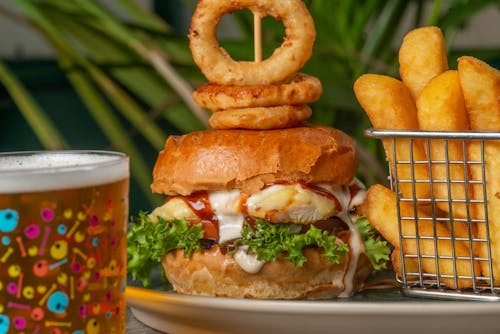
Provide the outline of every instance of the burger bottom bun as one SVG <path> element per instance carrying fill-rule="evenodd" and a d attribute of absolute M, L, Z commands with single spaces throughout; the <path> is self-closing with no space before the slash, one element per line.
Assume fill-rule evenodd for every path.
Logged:
<path fill-rule="evenodd" d="M 280 256 L 277 261 L 266 263 L 258 273 L 250 274 L 241 269 L 231 256 L 223 254 L 217 245 L 209 250 L 199 253 L 195 253 L 186 259 L 182 250 L 171 251 L 164 258 L 162 263 L 168 279 L 176 292 L 192 295 L 217 296 L 239 298 L 266 299 L 327 299 L 337 297 L 344 289 L 344 276 L 347 266 L 347 258 L 342 257 L 340 264 L 335 264 L 321 257 L 320 249 L 310 248 L 303 250 L 308 261 L 301 267 L 295 267 L 291 262 L 284 260 L 284 256 Z M 373 271 L 367 256 L 361 255 L 353 281 L 353 292 L 359 291 L 367 277 Z"/>

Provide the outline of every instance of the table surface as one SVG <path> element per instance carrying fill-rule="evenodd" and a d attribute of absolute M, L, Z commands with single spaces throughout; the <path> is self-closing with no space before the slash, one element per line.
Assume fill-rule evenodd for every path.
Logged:
<path fill-rule="evenodd" d="M 149 327 L 145 325 L 136 319 L 129 308 L 127 308 L 126 321 L 126 333 L 129 334 L 162 334 L 162 332 L 160 332 Z"/>

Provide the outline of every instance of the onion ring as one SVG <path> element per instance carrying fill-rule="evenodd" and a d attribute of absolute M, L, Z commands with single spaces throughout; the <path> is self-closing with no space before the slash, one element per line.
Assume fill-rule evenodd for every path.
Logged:
<path fill-rule="evenodd" d="M 280 129 L 298 126 L 303 124 L 311 115 L 312 111 L 310 107 L 306 105 L 283 105 L 281 106 L 232 109 L 220 111 L 213 113 L 209 120 L 209 124 L 216 129 L 234 129 L 236 128 L 257 130 Z"/>
<path fill-rule="evenodd" d="M 310 103 L 318 100 L 322 93 L 322 86 L 320 80 L 315 77 L 307 75 L 299 72 L 290 82 L 276 85 L 258 85 L 242 86 L 228 85 L 208 84 L 200 87 L 192 93 L 194 101 L 203 108 L 215 111 L 228 109 L 277 106 L 287 104 L 294 105 Z"/>
<path fill-rule="evenodd" d="M 246 0 L 230 1 L 200 0 L 192 17 L 189 35 L 191 53 L 195 62 L 209 81 L 217 84 L 234 85 L 265 85 L 284 81 L 299 70 L 310 58 L 316 34 L 313 20 L 305 4 L 300 0 Z M 216 33 L 216 28 L 221 18 L 225 14 L 240 10 L 246 8 L 263 16 L 269 15 L 283 22 L 285 29 L 285 38 L 280 47 L 276 49 L 270 57 L 260 62 L 236 61 L 218 44 Z"/>

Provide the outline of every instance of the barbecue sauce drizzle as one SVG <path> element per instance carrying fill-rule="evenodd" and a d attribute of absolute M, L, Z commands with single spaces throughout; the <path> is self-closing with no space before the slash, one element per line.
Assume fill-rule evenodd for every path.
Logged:
<path fill-rule="evenodd" d="M 200 220 L 195 223 L 209 223 L 213 225 L 218 229 L 218 219 L 210 204 L 208 193 L 207 191 L 200 191 L 186 196 L 175 196 L 169 197 L 164 201 L 166 202 L 175 197 L 182 199 L 196 215 Z M 342 211 L 343 209 L 339 199 L 332 193 L 317 185 L 303 183 L 299 183 L 302 188 L 309 190 L 334 202 L 338 211 Z M 240 212 L 244 215 L 246 223 L 252 226 L 255 222 L 255 218 L 248 215 L 248 209 L 246 203 L 246 198 L 249 196 L 244 196 L 240 203 Z M 357 183 L 353 183 L 349 185 L 350 197 L 352 200 L 362 188 Z M 285 185 L 292 184 L 288 182 L 278 182 L 265 186 L 268 187 L 277 184 Z M 218 234 L 214 242 L 218 243 Z M 308 225 L 304 225 L 306 228 Z"/>

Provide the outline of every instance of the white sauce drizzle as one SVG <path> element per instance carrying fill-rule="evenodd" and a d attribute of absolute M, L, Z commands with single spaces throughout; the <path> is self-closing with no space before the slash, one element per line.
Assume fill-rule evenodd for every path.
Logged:
<path fill-rule="evenodd" d="M 209 203 L 217 218 L 219 229 L 219 243 L 242 237 L 241 232 L 244 221 L 244 216 L 241 212 L 240 208 L 241 194 L 237 189 L 229 192 L 223 191 L 209 193 Z M 157 221 L 157 217 L 161 217 L 165 219 L 172 219 L 176 217 L 196 217 L 194 212 L 189 208 L 183 200 L 174 198 L 155 210 L 149 215 L 153 221 Z M 255 254 L 247 254 L 247 248 L 240 247 L 234 255 L 235 262 L 245 271 L 251 273 L 257 273 L 266 262 L 258 261 Z M 202 207 L 195 207 L 195 209 L 202 209 Z"/>
<path fill-rule="evenodd" d="M 240 246 L 233 256 L 236 263 L 245 271 L 252 274 L 259 272 L 262 268 L 266 262 L 258 260 L 256 254 L 247 254 L 248 246 Z"/>
<path fill-rule="evenodd" d="M 366 197 L 366 189 L 363 183 L 356 178 L 354 178 L 352 183 L 350 184 L 355 186 L 359 189 L 357 192 L 351 199 L 349 207 L 352 208 L 361 205 L 364 201 Z"/>
<path fill-rule="evenodd" d="M 209 192 L 208 197 L 210 205 L 214 212 L 217 218 L 219 227 L 219 243 L 220 243 L 241 237 L 241 233 L 244 220 L 244 215 L 241 213 L 240 208 L 241 194 L 239 190 L 234 190 L 230 191 L 219 191 Z"/>
<path fill-rule="evenodd" d="M 233 190 L 231 191 L 216 191 L 208 193 L 208 198 L 212 209 L 218 221 L 219 231 L 219 243 L 221 243 L 235 239 L 240 238 L 243 224 L 245 219 L 241 211 L 241 204 L 242 196 L 239 190 Z M 256 254 L 247 254 L 247 247 L 240 247 L 233 256 L 233 258 L 238 265 L 245 271 L 249 273 L 258 273 L 265 263 L 265 262 L 257 260 Z"/>
<path fill-rule="evenodd" d="M 354 276 L 356 272 L 360 256 L 365 250 L 359 231 L 352 219 L 356 219 L 349 214 L 350 210 L 364 201 L 365 192 L 364 187 L 359 180 L 355 179 L 352 181 L 358 185 L 360 189 L 352 199 L 349 186 L 343 186 L 323 184 L 318 185 L 329 192 L 337 198 L 341 206 L 341 212 L 336 215 L 345 222 L 349 228 L 350 232 L 349 243 L 349 253 L 350 261 L 348 261 L 348 266 L 344 274 L 344 289 L 338 296 L 342 298 L 350 297 L 353 292 L 353 286 Z"/>
<path fill-rule="evenodd" d="M 241 238 L 241 232 L 244 221 L 244 215 L 226 215 L 216 214 L 218 220 L 219 230 L 219 244 L 234 239 Z"/>
<path fill-rule="evenodd" d="M 353 222 L 351 216 L 346 212 L 344 211 L 337 215 L 337 216 L 345 222 L 349 227 L 351 233 L 350 234 L 349 242 L 350 250 L 349 254 L 350 260 L 348 263 L 349 264 L 344 275 L 344 289 L 339 295 L 339 297 L 350 297 L 353 292 L 353 286 L 354 276 L 356 272 L 359 259 L 360 255 L 364 252 L 364 247 L 359 231 Z"/>

